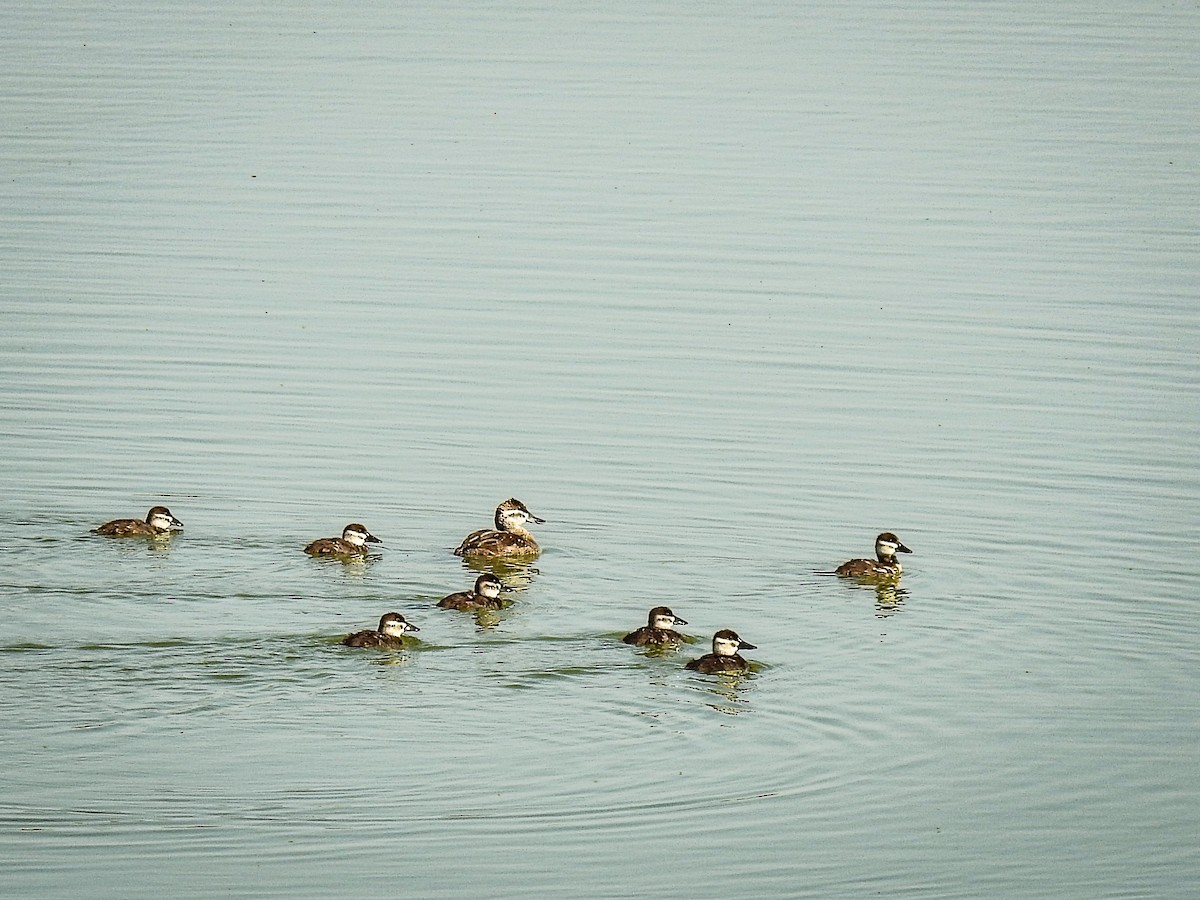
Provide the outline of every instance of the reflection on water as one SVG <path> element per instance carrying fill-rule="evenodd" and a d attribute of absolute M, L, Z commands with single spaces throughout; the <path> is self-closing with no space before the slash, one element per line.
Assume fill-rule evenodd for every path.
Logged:
<path fill-rule="evenodd" d="M 442 614 L 461 616 L 465 613 L 473 620 L 477 628 L 482 630 L 493 629 L 500 625 L 504 620 L 504 613 L 514 605 L 511 601 L 507 601 L 502 609 L 477 608 L 464 610 L 454 609 L 443 610 Z"/>
<path fill-rule="evenodd" d="M 723 674 L 698 676 L 706 681 L 704 689 L 721 698 L 722 702 L 710 702 L 706 704 L 709 708 L 727 715 L 737 715 L 748 711 L 750 699 L 749 694 L 755 677 L 749 673 L 721 673 Z"/>
<path fill-rule="evenodd" d="M 316 565 L 325 566 L 332 570 L 359 577 L 365 576 L 369 569 L 379 564 L 383 560 L 383 555 L 378 553 L 370 553 L 361 555 L 321 556 L 308 556 Z"/>
<path fill-rule="evenodd" d="M 875 600 L 877 617 L 883 618 L 902 611 L 902 605 L 908 597 L 908 591 L 893 583 L 883 583 L 875 586 L 876 599 Z"/>
<path fill-rule="evenodd" d="M 392 667 L 404 667 L 413 665 L 418 657 L 411 651 L 416 648 L 403 649 L 392 649 L 385 652 L 376 651 L 376 656 L 369 661 L 373 665 Z"/>
<path fill-rule="evenodd" d="M 867 591 L 874 595 L 876 616 L 882 618 L 890 616 L 902 611 L 910 593 L 906 588 L 902 587 L 903 575 L 889 575 L 891 576 L 853 577 L 838 577 L 837 581 L 844 589 L 856 594 Z M 822 577 L 834 575 L 829 572 L 816 573 Z"/>
<path fill-rule="evenodd" d="M 169 533 L 160 535 L 128 536 L 96 536 L 96 540 L 110 544 L 117 548 L 117 552 L 129 556 L 136 556 L 149 555 L 155 557 L 165 557 L 169 552 L 174 542 L 181 539 Z"/>
<path fill-rule="evenodd" d="M 461 564 L 464 569 L 479 574 L 489 572 L 496 575 L 509 590 L 518 591 L 528 588 L 534 576 L 539 574 L 538 568 L 531 563 L 495 557 L 468 557 L 461 560 Z"/>

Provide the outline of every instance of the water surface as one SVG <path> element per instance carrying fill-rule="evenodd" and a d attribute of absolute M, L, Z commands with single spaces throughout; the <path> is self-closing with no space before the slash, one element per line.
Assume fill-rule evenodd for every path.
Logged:
<path fill-rule="evenodd" d="M 5 883 L 14 896 L 420 895 L 1087 897 L 1190 896 L 1200 872 L 1198 856 L 1197 443 L 1197 89 L 1200 12 L 1181 3 L 1114 11 L 1089 4 L 852 3 L 827 12 L 757 4 L 462 7 L 163 4 L 134 12 L 91 3 L 6 7 L 0 148 L 0 519 L 5 537 L 0 829 Z M 434 606 L 477 574 L 448 551 L 512 495 L 548 520 L 512 608 L 485 622 Z M 914 551 L 899 585 L 855 585 L 821 574 L 869 549 L 877 531 L 894 529 Z M 759 646 L 745 679 L 701 677 L 681 668 L 723 626 Z M 619 643 L 659 603 L 687 618 L 698 644 L 658 657 Z M 88 529 L 164 502 L 187 526 L 168 543 L 104 540 Z M 423 629 L 410 653 L 350 652 L 337 641 L 395 608 Z M 387 547 L 366 565 L 309 560 L 300 547 L 361 520 Z"/>

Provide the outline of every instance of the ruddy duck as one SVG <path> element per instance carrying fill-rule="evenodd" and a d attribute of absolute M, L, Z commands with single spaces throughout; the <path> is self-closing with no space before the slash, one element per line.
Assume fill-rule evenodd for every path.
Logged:
<path fill-rule="evenodd" d="M 344 645 L 357 648 L 382 648 L 399 649 L 404 646 L 403 640 L 405 635 L 418 632 L 419 628 L 406 621 L 403 615 L 391 611 L 380 618 L 378 630 L 364 630 L 349 635 L 341 641 Z"/>
<path fill-rule="evenodd" d="M 312 556 L 339 557 L 367 555 L 368 550 L 367 543 L 381 543 L 380 539 L 372 535 L 362 524 L 353 523 L 346 526 L 340 538 L 334 537 L 315 540 L 304 548 L 304 552 Z"/>
<path fill-rule="evenodd" d="M 183 524 L 171 514 L 165 506 L 155 506 L 150 509 L 145 520 L 131 519 L 120 519 L 107 522 L 93 529 L 94 533 L 112 536 L 163 536 L 183 529 Z"/>
<path fill-rule="evenodd" d="M 540 549 L 533 536 L 524 526 L 527 521 L 542 525 L 544 520 L 532 514 L 521 501 L 511 498 L 498 505 L 495 512 L 495 529 L 485 529 L 476 531 L 467 536 L 453 552 L 459 556 L 504 557 L 527 556 L 532 557 L 540 554 Z"/>
<path fill-rule="evenodd" d="M 878 535 L 875 542 L 876 560 L 861 558 L 849 560 L 841 565 L 834 571 L 837 576 L 868 577 L 884 577 L 899 576 L 902 572 L 902 567 L 896 556 L 897 551 L 905 553 L 913 552 L 904 545 L 894 533 L 886 532 Z"/>
<path fill-rule="evenodd" d="M 441 599 L 436 606 L 442 608 L 460 610 L 500 610 L 506 605 L 499 595 L 507 589 L 497 576 L 491 573 L 484 573 L 477 578 L 473 590 L 451 594 Z"/>
<path fill-rule="evenodd" d="M 638 646 L 659 646 L 684 642 L 686 638 L 672 628 L 677 625 L 687 625 L 686 621 L 674 614 L 668 607 L 659 606 L 649 611 L 647 624 L 622 638 L 625 643 Z"/>
<path fill-rule="evenodd" d="M 740 673 L 748 671 L 750 665 L 737 651 L 757 649 L 755 645 L 742 641 L 734 631 L 725 629 L 715 633 L 712 642 L 712 653 L 704 655 L 687 663 L 685 668 L 707 674 Z"/>

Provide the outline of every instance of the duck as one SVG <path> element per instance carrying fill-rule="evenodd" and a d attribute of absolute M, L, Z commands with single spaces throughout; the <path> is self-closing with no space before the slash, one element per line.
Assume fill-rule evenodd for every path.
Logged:
<path fill-rule="evenodd" d="M 690 661 L 685 665 L 686 669 L 700 672 L 704 674 L 743 673 L 749 670 L 749 662 L 739 655 L 739 650 L 752 650 L 758 647 L 742 640 L 735 631 L 724 629 L 715 633 L 712 642 L 712 652 Z"/>
<path fill-rule="evenodd" d="M 673 628 L 678 625 L 687 625 L 686 621 L 674 614 L 670 608 L 662 606 L 649 610 L 647 625 L 639 628 L 623 637 L 622 642 L 637 646 L 658 646 L 681 643 L 688 640 Z"/>
<path fill-rule="evenodd" d="M 896 556 L 896 552 L 909 553 L 913 552 L 892 532 L 885 532 L 878 535 L 875 542 L 876 560 L 862 558 L 852 559 L 839 566 L 835 571 L 836 575 L 862 578 L 899 576 L 903 571 L 900 563 Z"/>
<path fill-rule="evenodd" d="M 160 537 L 183 529 L 183 524 L 164 506 L 154 506 L 148 512 L 145 520 L 133 519 L 117 519 L 105 523 L 92 530 L 97 534 L 111 536 L 143 536 Z"/>
<path fill-rule="evenodd" d="M 366 555 L 368 551 L 367 543 L 381 543 L 380 539 L 371 534 L 361 523 L 351 523 L 344 528 L 341 537 L 333 537 L 317 539 L 306 546 L 304 552 L 315 557 L 345 557 Z"/>
<path fill-rule="evenodd" d="M 541 551 L 533 535 L 524 527 L 527 522 L 542 524 L 546 521 L 532 514 L 523 502 L 511 497 L 497 506 L 495 513 L 495 528 L 478 530 L 468 535 L 453 552 L 458 557 L 536 557 Z"/>
<path fill-rule="evenodd" d="M 441 608 L 460 610 L 501 610 L 506 605 L 499 595 L 503 592 L 509 590 L 497 576 L 491 573 L 484 573 L 476 579 L 473 590 L 455 593 L 442 598 L 436 605 Z"/>
<path fill-rule="evenodd" d="M 394 612 L 384 613 L 379 622 L 378 630 L 363 630 L 346 636 L 342 641 L 342 645 L 358 648 L 377 648 L 400 649 L 404 647 L 404 637 L 409 634 L 419 632 L 419 628 L 407 621 L 403 615 Z"/>

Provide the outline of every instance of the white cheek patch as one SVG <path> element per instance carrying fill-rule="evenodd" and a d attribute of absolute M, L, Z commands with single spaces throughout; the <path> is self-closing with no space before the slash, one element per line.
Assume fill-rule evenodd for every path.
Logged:
<path fill-rule="evenodd" d="M 887 541 L 881 541 L 878 546 L 879 551 L 884 555 L 889 556 L 893 556 L 897 553 L 898 544 Z"/>

